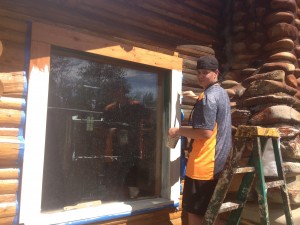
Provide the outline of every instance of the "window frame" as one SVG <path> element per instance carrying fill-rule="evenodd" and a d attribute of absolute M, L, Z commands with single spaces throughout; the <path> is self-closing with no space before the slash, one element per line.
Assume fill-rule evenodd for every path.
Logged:
<path fill-rule="evenodd" d="M 22 174 L 22 179 L 20 209 L 20 223 L 29 224 L 58 224 L 62 223 L 83 224 L 108 220 L 124 217 L 166 207 L 178 207 L 180 195 L 180 143 L 178 143 L 175 149 L 168 149 L 164 144 L 166 140 L 168 127 L 173 126 L 175 120 L 178 127 L 180 123 L 180 97 L 182 77 L 182 59 L 175 55 L 169 55 L 128 45 L 122 44 L 96 36 L 45 24 L 34 22 L 31 28 L 31 42 L 29 76 L 25 138 L 25 147 Z M 50 56 L 51 46 L 56 46 L 99 55 L 127 61 L 166 69 L 170 71 L 169 82 L 165 82 L 163 89 L 164 93 L 171 98 L 164 98 L 162 129 L 163 133 L 162 142 L 161 181 L 161 198 L 134 201 L 129 203 L 124 202 L 108 203 L 96 206 L 87 206 L 82 208 L 66 211 L 41 212 L 42 185 L 46 127 L 48 90 L 50 69 Z"/>

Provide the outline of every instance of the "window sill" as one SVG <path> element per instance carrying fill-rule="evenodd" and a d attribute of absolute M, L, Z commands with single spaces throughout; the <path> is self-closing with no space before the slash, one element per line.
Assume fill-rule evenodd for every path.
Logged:
<path fill-rule="evenodd" d="M 73 225 L 86 224 L 104 221 L 135 215 L 165 208 L 172 207 L 178 207 L 180 202 L 175 202 L 167 199 L 161 198 L 156 198 L 154 199 L 148 199 L 137 201 L 127 202 L 107 203 L 102 205 L 71 210 L 58 212 L 53 212 L 41 213 L 37 215 L 33 215 L 27 218 L 28 220 L 22 221 L 27 225 L 35 225 L 61 224 L 59 225 L 68 224 Z"/>

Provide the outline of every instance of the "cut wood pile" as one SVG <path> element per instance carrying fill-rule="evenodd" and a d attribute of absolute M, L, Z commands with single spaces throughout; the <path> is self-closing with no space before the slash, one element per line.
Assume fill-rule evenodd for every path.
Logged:
<path fill-rule="evenodd" d="M 300 71 L 299 67 L 300 49 L 299 41 L 300 19 L 300 1 L 292 0 L 245 1 L 241 0 L 234 0 L 232 4 L 232 19 L 230 41 L 231 56 L 228 60 L 228 69 L 225 73 L 224 80 L 221 85 L 226 89 L 231 100 L 232 108 L 232 119 L 233 131 L 239 125 L 245 124 L 250 125 L 257 125 L 267 127 L 275 127 L 279 129 L 281 136 L 281 149 L 285 166 L 291 204 L 296 205 L 300 205 L 300 87 Z M 270 202 L 280 203 L 280 189 L 273 188 L 268 190 L 268 195 Z M 270 160 L 271 156 L 266 155 L 267 162 Z"/>

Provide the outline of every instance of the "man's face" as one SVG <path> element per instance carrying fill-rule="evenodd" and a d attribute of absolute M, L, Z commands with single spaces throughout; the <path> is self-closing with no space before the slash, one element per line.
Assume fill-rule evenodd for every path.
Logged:
<path fill-rule="evenodd" d="M 211 84 L 217 81 L 218 79 L 218 73 L 217 69 L 216 71 L 202 69 L 198 69 L 197 72 L 198 72 L 197 75 L 198 81 L 200 86 L 204 88 L 208 87 Z"/>

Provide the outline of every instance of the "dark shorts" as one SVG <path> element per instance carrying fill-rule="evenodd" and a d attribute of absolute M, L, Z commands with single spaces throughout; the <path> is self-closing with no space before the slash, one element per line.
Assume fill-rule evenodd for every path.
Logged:
<path fill-rule="evenodd" d="M 192 179 L 186 176 L 184 182 L 184 186 L 182 204 L 183 209 L 188 212 L 191 213 L 203 216 L 205 213 L 208 205 L 213 194 L 215 188 L 218 181 L 217 179 L 213 180 L 198 180 Z"/>

